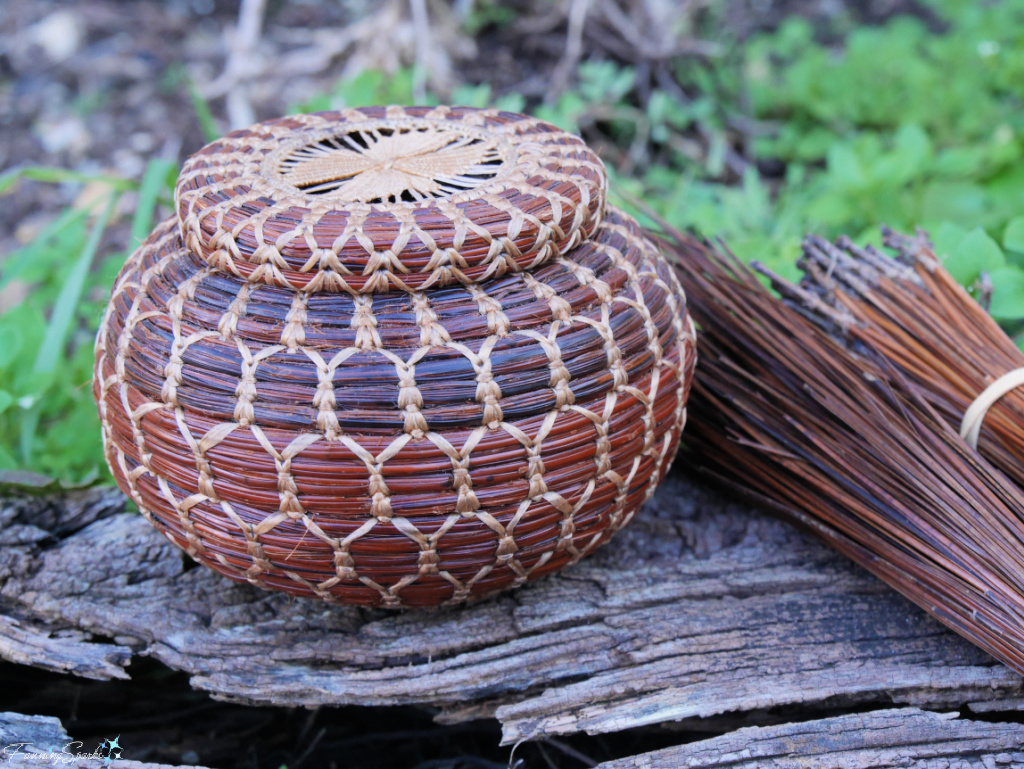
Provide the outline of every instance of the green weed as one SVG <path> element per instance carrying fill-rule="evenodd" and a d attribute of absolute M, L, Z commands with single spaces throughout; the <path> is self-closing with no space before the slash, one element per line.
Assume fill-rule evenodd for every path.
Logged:
<path fill-rule="evenodd" d="M 494 94 L 489 83 L 463 85 L 449 96 L 452 103 L 530 112 L 588 138 L 609 165 L 614 202 L 629 207 L 630 196 L 641 198 L 674 225 L 723 238 L 742 259 L 756 258 L 791 278 L 804 233 L 850 234 L 863 241 L 876 240 L 881 222 L 902 229 L 927 227 L 953 276 L 970 288 L 985 274 L 994 288 L 990 311 L 1014 335 L 1024 326 L 1024 0 L 984 3 L 962 0 L 933 0 L 928 5 L 939 21 L 930 28 L 917 19 L 898 17 L 879 27 L 834 30 L 842 44 L 819 44 L 807 23 L 797 18 L 740 46 L 721 39 L 727 55 L 704 62 L 684 58 L 674 65 L 671 82 L 639 83 L 637 70 L 605 61 L 584 61 L 575 87 L 548 104 L 528 104 L 517 94 Z M 0 175 L 0 195 L 23 179 L 103 185 L 102 204 L 64 210 L 27 245 L 0 259 L 0 291 L 15 281 L 27 289 L 24 301 L 0 314 L 0 469 L 28 468 L 73 482 L 106 475 L 98 438 L 99 428 L 89 387 L 93 335 L 125 251 L 97 257 L 97 246 L 122 194 L 135 195 L 129 249 L 149 234 L 158 205 L 169 201 L 177 165 L 153 160 L 140 182 L 45 168 L 23 168 Z M 407 69 L 392 76 L 369 70 L 310 100 L 291 106 L 294 112 L 413 101 L 413 73 Z M 169 72 L 165 87 L 189 89 L 203 134 L 212 139 L 217 130 L 214 118 L 180 71 Z M 498 27 L 511 21 L 508 9 L 487 1 L 466 24 L 473 28 Z"/>
<path fill-rule="evenodd" d="M 149 163 L 141 183 L 107 176 L 90 176 L 60 169 L 26 168 L 0 176 L 0 190 L 11 189 L 21 178 L 60 183 L 86 183 L 101 192 L 90 201 L 66 209 L 25 246 L 5 256 L 0 264 L 0 291 L 19 282 L 23 299 L 0 314 L 0 470 L 26 469 L 75 483 L 110 477 L 101 454 L 98 419 L 90 388 L 94 337 L 114 279 L 127 255 L 123 250 L 98 257 L 102 240 L 123 193 L 137 192 L 132 230 L 132 248 L 148 235 L 158 202 L 168 203 L 176 174 L 176 164 L 158 159 Z"/>

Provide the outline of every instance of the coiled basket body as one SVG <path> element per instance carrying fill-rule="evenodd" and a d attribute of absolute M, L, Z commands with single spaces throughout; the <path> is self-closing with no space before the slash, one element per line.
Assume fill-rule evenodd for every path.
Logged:
<path fill-rule="evenodd" d="M 695 340 L 684 297 L 672 271 L 631 218 L 606 204 L 604 167 L 579 139 L 530 117 L 481 109 L 391 107 L 299 116 L 259 124 L 214 142 L 186 162 L 176 190 L 177 215 L 160 225 L 122 269 L 97 339 L 94 387 L 108 462 L 117 481 L 157 529 L 201 563 L 233 579 L 327 601 L 392 607 L 449 604 L 503 590 L 559 569 L 594 551 L 632 518 L 663 476 L 676 454 L 695 357 Z"/>

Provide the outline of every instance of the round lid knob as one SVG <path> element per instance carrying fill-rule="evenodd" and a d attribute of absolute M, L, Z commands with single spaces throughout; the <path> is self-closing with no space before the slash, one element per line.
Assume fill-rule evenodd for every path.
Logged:
<path fill-rule="evenodd" d="M 578 138 L 535 118 L 508 112 L 448 107 L 380 107 L 300 115 L 260 123 L 214 141 L 186 161 L 175 192 L 182 237 L 188 249 L 211 264 L 248 280 L 302 290 L 360 293 L 421 289 L 453 283 L 467 284 L 538 266 L 586 240 L 602 218 L 608 181 L 602 161 Z"/>

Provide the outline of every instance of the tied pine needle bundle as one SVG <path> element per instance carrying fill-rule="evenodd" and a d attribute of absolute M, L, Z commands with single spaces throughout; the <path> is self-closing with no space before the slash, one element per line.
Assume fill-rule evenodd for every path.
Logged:
<path fill-rule="evenodd" d="M 834 337 L 879 351 L 913 383 L 945 420 L 1020 487 L 1024 486 L 1024 393 L 1019 386 L 1023 381 L 1024 355 L 993 319 L 943 268 L 924 232 L 910 238 L 885 229 L 884 244 L 895 251 L 895 259 L 870 246 L 859 248 L 847 238 L 839 238 L 834 245 L 819 237 L 807 237 L 799 265 L 804 274 L 800 290 L 771 275 L 773 286 L 790 304 L 812 313 Z"/>
<path fill-rule="evenodd" d="M 856 350 L 832 338 L 815 316 L 781 302 L 735 256 L 672 231 L 661 242 L 672 257 L 701 334 L 701 373 L 694 385 L 689 426 L 684 441 L 690 460 L 730 487 L 741 490 L 806 528 L 895 588 L 951 628 L 1017 670 L 1024 672 L 1024 499 L 1019 488 L 968 445 L 916 385 L 865 340 Z"/>

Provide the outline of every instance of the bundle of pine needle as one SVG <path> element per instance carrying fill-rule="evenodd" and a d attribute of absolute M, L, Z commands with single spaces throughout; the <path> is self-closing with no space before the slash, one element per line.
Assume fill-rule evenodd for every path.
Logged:
<path fill-rule="evenodd" d="M 847 322 L 847 315 L 821 299 L 823 312 L 815 315 L 783 303 L 759 282 L 753 272 L 729 254 L 675 232 L 663 237 L 662 246 L 673 259 L 700 329 L 700 359 L 684 442 L 692 460 L 733 488 L 739 488 L 807 528 L 887 582 L 957 632 L 1024 673 L 1024 496 L 1015 484 L 968 445 L 921 389 L 887 358 L 887 351 L 866 338 L 853 345 L 834 340 L 820 323 L 826 315 L 835 323 Z M 806 291 L 801 298 L 813 302 L 816 295 Z"/>
<path fill-rule="evenodd" d="M 842 237 L 834 245 L 819 237 L 807 237 L 799 266 L 804 274 L 800 291 L 771 275 L 773 285 L 789 303 L 813 314 L 836 338 L 868 345 L 896 365 L 942 416 L 1020 487 L 1024 489 L 1024 389 L 1020 388 L 1024 376 L 1011 374 L 1024 367 L 1024 355 L 978 302 L 961 287 L 942 266 L 924 232 L 909 238 L 885 229 L 884 244 L 895 251 L 895 259 L 870 246 L 861 249 Z M 990 397 L 972 407 L 982 394 L 997 380 Z"/>

